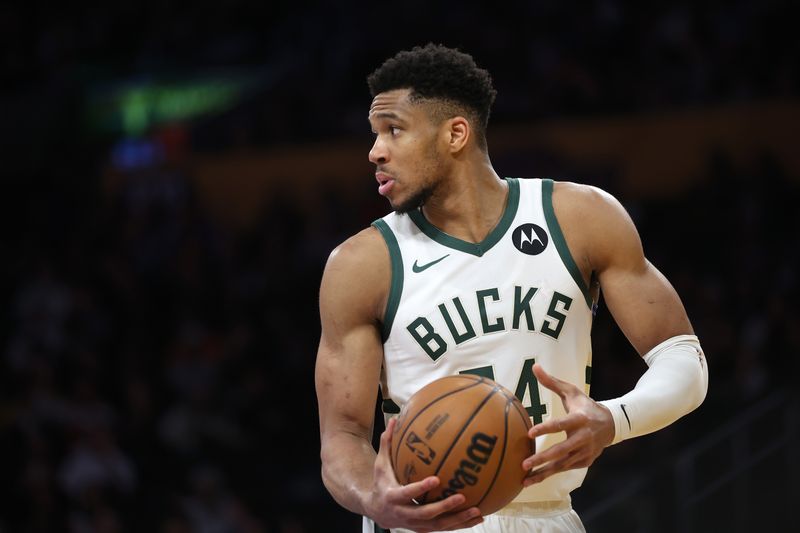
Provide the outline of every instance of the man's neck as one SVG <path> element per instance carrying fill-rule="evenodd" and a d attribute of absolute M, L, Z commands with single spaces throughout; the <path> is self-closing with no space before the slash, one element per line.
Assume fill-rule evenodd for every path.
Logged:
<path fill-rule="evenodd" d="M 508 195 L 508 186 L 505 180 L 501 179 L 488 162 L 484 165 L 464 167 L 463 171 L 456 173 L 439 187 L 422 208 L 423 214 L 430 223 L 449 235 L 468 242 L 477 243 L 483 241 L 496 225 L 504 213 Z"/>

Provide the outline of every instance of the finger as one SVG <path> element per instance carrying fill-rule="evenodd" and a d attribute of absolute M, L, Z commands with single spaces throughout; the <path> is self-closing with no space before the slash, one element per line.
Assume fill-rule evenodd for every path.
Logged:
<path fill-rule="evenodd" d="M 463 529 L 481 522 L 483 518 L 478 507 L 472 507 L 457 513 L 445 514 L 433 520 L 429 520 L 419 523 L 420 527 L 429 528 L 433 531 L 445 531 Z"/>
<path fill-rule="evenodd" d="M 392 435 L 397 422 L 397 418 L 391 417 L 387 423 L 384 431 L 382 432 L 380 440 L 380 447 L 383 448 L 385 447 L 387 450 L 390 448 Z"/>
<path fill-rule="evenodd" d="M 523 461 L 523 468 L 527 471 L 548 463 L 561 460 L 585 444 L 585 439 L 576 437 L 577 438 L 569 438 L 565 440 L 529 457 Z"/>
<path fill-rule="evenodd" d="M 523 480 L 523 486 L 527 487 L 533 484 L 541 482 L 555 474 L 575 468 L 582 468 L 587 466 L 586 461 L 588 454 L 581 452 L 576 452 L 561 460 L 550 463 L 530 474 Z"/>
<path fill-rule="evenodd" d="M 484 519 L 481 515 L 477 517 L 472 519 L 466 522 L 456 525 L 448 530 L 453 530 L 468 529 L 473 527 L 479 524 L 483 523 Z"/>
<path fill-rule="evenodd" d="M 390 491 L 387 495 L 391 501 L 399 503 L 403 502 L 407 502 L 411 500 L 418 500 L 424 495 L 438 486 L 440 482 L 439 478 L 435 476 L 430 476 L 419 481 L 400 486 Z M 464 501 L 452 506 L 455 507 Z M 463 496 L 456 494 L 455 496 Z"/>
<path fill-rule="evenodd" d="M 376 474 L 379 471 L 392 472 L 392 478 L 398 483 L 391 464 L 391 439 L 396 420 L 393 418 L 388 421 L 386 428 L 381 434 L 379 444 L 379 448 L 375 463 Z"/>
<path fill-rule="evenodd" d="M 551 464 L 536 471 L 532 473 L 525 477 L 523 481 L 523 487 L 527 487 L 534 484 L 540 483 L 553 475 L 557 473 L 562 470 L 557 468 Z"/>
<path fill-rule="evenodd" d="M 422 505 L 417 508 L 416 517 L 429 521 L 439 518 L 441 522 L 443 520 L 448 524 L 460 523 L 480 515 L 480 510 L 476 507 L 472 507 L 465 510 L 461 510 L 457 512 L 452 512 L 458 507 L 464 504 L 466 498 L 461 494 L 456 494 L 449 497 L 442 501 L 429 504 Z M 453 498 L 458 495 L 460 498 Z"/>
<path fill-rule="evenodd" d="M 378 460 L 390 461 L 391 437 L 393 429 L 396 421 L 392 418 L 388 422 L 385 430 L 381 433 L 379 441 Z"/>
<path fill-rule="evenodd" d="M 575 453 L 561 460 L 552 462 L 536 470 L 527 476 L 523 482 L 524 487 L 532 484 L 541 482 L 555 474 L 574 468 L 581 462 L 585 454 L 579 453 Z"/>
<path fill-rule="evenodd" d="M 524 460 L 522 464 L 524 470 L 530 470 L 546 463 L 562 460 L 574 451 L 584 444 L 585 439 L 581 437 L 573 436 L 551 447 Z"/>
<path fill-rule="evenodd" d="M 435 521 L 433 526 L 435 531 L 446 531 L 466 529 L 474 526 L 484 521 L 480 511 L 476 506 L 450 516 Z"/>
<path fill-rule="evenodd" d="M 465 498 L 462 494 L 455 494 L 441 501 L 427 504 L 405 507 L 399 510 L 399 515 L 408 526 L 416 531 L 426 530 L 431 531 L 437 531 L 451 529 L 457 529 L 457 525 L 480 516 L 479 508 L 474 507 L 454 513 L 454 509 L 464 504 Z"/>
<path fill-rule="evenodd" d="M 541 435 L 557 433 L 564 431 L 568 433 L 585 425 L 586 419 L 585 415 L 578 413 L 572 413 L 562 417 L 552 418 L 546 421 L 534 425 L 528 432 L 529 437 L 533 439 Z"/>
<path fill-rule="evenodd" d="M 533 367 L 533 371 L 537 379 L 538 383 L 544 386 L 550 390 L 557 393 L 563 398 L 565 395 L 573 393 L 576 387 L 572 384 L 550 375 L 544 369 L 538 362 Z"/>

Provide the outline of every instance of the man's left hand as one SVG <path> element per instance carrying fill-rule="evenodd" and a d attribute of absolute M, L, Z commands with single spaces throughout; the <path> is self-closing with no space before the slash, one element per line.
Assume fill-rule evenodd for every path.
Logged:
<path fill-rule="evenodd" d="M 566 432 L 565 440 L 524 460 L 522 464 L 523 469 L 532 471 L 524 480 L 525 487 L 540 482 L 557 473 L 568 470 L 590 466 L 614 438 L 614 424 L 610 411 L 587 396 L 584 392 L 574 385 L 549 375 L 539 364 L 535 364 L 533 370 L 539 384 L 558 394 L 561 399 L 566 412 L 566 416 L 550 420 L 533 426 L 529 433 L 530 438 L 534 439 L 538 436 L 551 433 Z"/>

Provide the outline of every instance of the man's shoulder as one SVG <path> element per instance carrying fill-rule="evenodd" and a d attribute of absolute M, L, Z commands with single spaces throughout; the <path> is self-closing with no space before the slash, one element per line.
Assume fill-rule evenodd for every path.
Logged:
<path fill-rule="evenodd" d="M 598 187 L 590 185 L 566 181 L 554 182 L 553 195 L 553 205 L 559 219 L 570 219 L 575 222 L 579 222 L 581 227 L 592 228 L 586 224 L 608 222 L 619 217 L 627 217 L 627 213 L 621 203 L 613 195 Z M 594 228 L 601 230 L 602 226 Z"/>
<path fill-rule="evenodd" d="M 361 290 L 366 291 L 376 287 L 388 286 L 388 280 L 391 274 L 391 266 L 389 249 L 384 238 L 376 227 L 369 226 L 348 238 L 333 249 L 329 256 L 325 269 L 326 276 L 339 282 L 359 286 Z"/>
<path fill-rule="evenodd" d="M 374 226 L 369 226 L 348 238 L 333 249 L 328 259 L 328 267 L 332 266 L 337 267 L 351 267 L 356 268 L 374 262 L 379 262 L 384 257 L 388 258 L 388 254 L 384 240 L 377 228 Z"/>
<path fill-rule="evenodd" d="M 571 204 L 580 207 L 600 206 L 602 204 L 616 201 L 613 195 L 598 187 L 586 184 L 568 181 L 554 181 L 553 193 L 557 195 Z"/>
<path fill-rule="evenodd" d="M 382 315 L 389 289 L 391 274 L 391 265 L 388 249 L 377 229 L 368 227 L 345 240 L 332 251 L 326 264 L 321 286 L 320 303 L 324 317 L 332 313 L 344 321 L 347 316 L 358 322 L 366 320 L 371 322 L 379 320 Z"/>
<path fill-rule="evenodd" d="M 634 222 L 619 200 L 609 193 L 598 187 L 570 182 L 557 182 L 554 187 L 553 204 L 556 215 L 567 237 L 579 255 L 584 254 L 595 269 L 598 265 L 614 262 L 614 256 L 628 255 L 641 255 L 641 243 Z"/>

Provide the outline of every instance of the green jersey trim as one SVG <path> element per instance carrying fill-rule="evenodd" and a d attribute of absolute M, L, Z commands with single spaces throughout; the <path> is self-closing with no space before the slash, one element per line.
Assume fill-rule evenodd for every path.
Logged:
<path fill-rule="evenodd" d="M 583 294 L 586 303 L 590 310 L 593 308 L 593 301 L 579 269 L 571 254 L 555 214 L 552 201 L 552 195 L 554 187 L 554 183 L 552 179 L 542 179 L 542 199 L 544 215 L 552 238 L 558 252 L 564 264 L 577 285 Z"/>
<path fill-rule="evenodd" d="M 413 210 L 408 213 L 409 217 L 423 233 L 433 240 L 444 246 L 479 257 L 483 255 L 499 242 L 509 228 L 517 213 L 519 202 L 519 184 L 516 178 L 504 178 L 508 184 L 508 197 L 504 212 L 499 222 L 481 243 L 473 243 L 462 240 L 445 233 L 428 221 L 424 216 L 421 210 Z"/>
<path fill-rule="evenodd" d="M 394 319 L 398 309 L 403 288 L 404 280 L 404 270 L 402 256 L 398 242 L 392 230 L 384 220 L 378 219 L 371 224 L 378 229 L 385 241 L 389 250 L 391 267 L 391 281 L 389 294 L 382 329 L 382 335 L 385 343 L 391 331 Z"/>
<path fill-rule="evenodd" d="M 390 399 L 384 399 L 381 403 L 381 409 L 384 414 L 398 414 L 402 411 L 400 407 L 397 403 Z"/>

